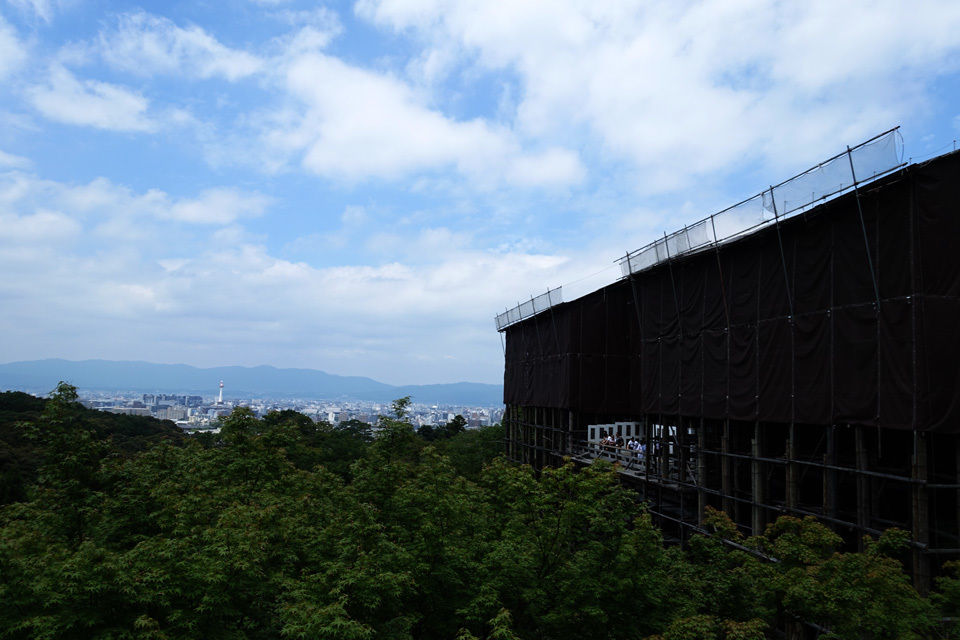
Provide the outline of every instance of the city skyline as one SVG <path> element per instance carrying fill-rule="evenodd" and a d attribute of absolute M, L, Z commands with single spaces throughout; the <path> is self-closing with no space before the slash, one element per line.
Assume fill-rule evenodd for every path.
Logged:
<path fill-rule="evenodd" d="M 248 409 L 261 418 L 274 411 L 294 410 L 318 422 L 323 421 L 333 425 L 354 421 L 376 426 L 380 416 L 390 416 L 391 403 L 341 399 L 337 400 L 287 399 L 243 395 L 225 400 L 195 395 L 163 394 L 109 393 L 87 390 L 79 393 L 81 402 L 88 408 L 119 414 L 149 416 L 174 422 L 185 429 L 208 428 L 240 407 Z M 488 406 L 457 403 L 447 404 L 435 404 L 410 402 L 406 419 L 416 427 L 446 424 L 459 415 L 465 419 L 468 428 L 477 428 L 498 423 L 503 414 L 503 406 Z"/>
<path fill-rule="evenodd" d="M 492 318 L 507 308 L 560 285 L 566 300 L 594 290 L 619 277 L 618 257 L 762 190 L 885 130 L 901 125 L 905 163 L 950 151 L 960 134 L 960 4 L 943 0 L 783 4 L 753 0 L 688 4 L 668 2 L 475 4 L 381 0 L 320 4 L 287 0 L 246 0 L 230 6 L 177 1 L 142 5 L 116 0 L 0 0 L 0 210 L 0 363 L 57 358 L 149 361 L 207 368 L 225 366 L 308 368 L 402 385 L 459 382 L 501 383 L 504 352 Z"/>
<path fill-rule="evenodd" d="M 109 390 L 142 393 L 218 393 L 218 383 L 227 394 L 260 395 L 288 399 L 294 397 L 316 399 L 349 398 L 362 401 L 391 402 L 399 397 L 410 396 L 417 402 L 432 404 L 457 404 L 486 406 L 502 404 L 503 385 L 464 382 L 430 385 L 391 385 L 367 377 L 355 376 L 341 376 L 314 369 L 279 369 L 270 366 L 198 368 L 187 365 L 168 365 L 137 361 L 115 361 L 93 360 L 73 362 L 61 359 L 45 360 L 0 364 L 0 389 L 20 390 L 44 396 L 62 380 L 82 390 Z"/>

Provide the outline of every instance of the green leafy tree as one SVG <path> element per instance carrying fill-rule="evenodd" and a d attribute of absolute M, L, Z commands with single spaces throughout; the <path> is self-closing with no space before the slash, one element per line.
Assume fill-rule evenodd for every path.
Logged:
<path fill-rule="evenodd" d="M 480 477 L 483 467 L 491 462 L 498 456 L 502 455 L 504 451 L 504 431 L 502 426 L 498 424 L 477 429 L 464 431 L 441 443 L 441 449 L 449 458 L 457 473 L 473 481 L 477 481 Z"/>
<path fill-rule="evenodd" d="M 355 419 L 351 419 L 332 426 L 325 425 L 321 437 L 317 442 L 315 449 L 319 456 L 318 463 L 348 481 L 352 479 L 352 467 L 355 462 L 364 458 L 368 455 L 369 445 L 373 442 L 374 438 L 370 425 Z"/>
<path fill-rule="evenodd" d="M 38 485 L 43 490 L 40 496 L 58 516 L 59 531 L 71 545 L 76 546 L 83 542 L 90 517 L 95 512 L 100 501 L 100 464 L 109 449 L 107 444 L 99 440 L 95 433 L 83 419 L 84 409 L 79 403 L 76 387 L 60 381 L 56 390 L 51 393 L 39 421 L 27 433 L 38 440 L 43 450 L 43 463 L 39 471 Z"/>
<path fill-rule="evenodd" d="M 467 422 L 461 415 L 457 415 L 451 422 L 436 427 L 429 425 L 423 425 L 417 430 L 417 434 L 426 441 L 430 442 L 447 440 L 456 436 L 466 431 Z"/>
<path fill-rule="evenodd" d="M 604 462 L 578 471 L 571 462 L 559 468 L 543 470 L 539 478 L 530 468 L 510 465 L 500 457 L 485 469 L 481 482 L 488 494 L 490 535 L 480 571 L 479 587 L 464 613 L 473 625 L 482 624 L 506 608 L 513 617 L 513 632 L 522 637 L 608 638 L 647 635 L 663 629 L 669 617 L 668 600 L 664 597 L 669 585 L 669 557 L 656 530 L 633 494 L 619 486 L 614 469 Z"/>
<path fill-rule="evenodd" d="M 451 421 L 446 424 L 446 433 L 447 437 L 453 437 L 467 430 L 467 420 L 461 415 L 457 414 Z"/>
<path fill-rule="evenodd" d="M 35 423 L 39 418 L 45 406 L 45 400 L 22 392 L 0 392 L 0 505 L 16 502 L 24 502 L 29 499 L 28 490 L 35 483 L 41 460 L 41 451 L 35 439 L 28 438 L 25 424 Z"/>
<path fill-rule="evenodd" d="M 75 389 L 59 386 L 31 428 L 46 457 L 26 500 L 0 507 L 0 639 L 217 638 L 471 639 L 622 638 L 757 640 L 798 619 L 817 624 L 835 638 L 932 638 L 934 607 L 912 589 L 895 557 L 908 537 L 895 529 L 867 543 L 864 553 L 840 553 L 840 539 L 813 519 L 779 518 L 762 536 L 744 537 L 723 513 L 709 511 L 704 522 L 713 534 L 693 536 L 688 551 L 666 548 L 637 494 L 620 486 L 615 468 L 602 461 L 580 469 L 571 462 L 540 472 L 511 464 L 491 451 L 502 443 L 502 429 L 466 431 L 428 447 L 408 422 L 409 398 L 397 400 L 372 441 L 366 425 L 316 423 L 295 412 L 277 412 L 261 419 L 242 407 L 223 419 L 217 442 L 159 443 L 128 455 L 108 455 L 96 433 L 97 419 L 76 404 Z M 935 604 L 950 616 L 957 606 L 960 580 L 946 576 Z M 353 456 L 347 475 L 332 468 L 337 451 Z"/>
<path fill-rule="evenodd" d="M 678 615 L 663 638 L 682 638 L 699 632 L 714 638 L 745 637 L 778 627 L 797 627 L 809 622 L 827 630 L 826 638 L 924 638 L 934 627 L 933 606 L 912 588 L 900 564 L 893 556 L 907 541 L 906 533 L 893 528 L 876 541 L 866 536 L 864 553 L 840 553 L 841 539 L 813 517 L 797 518 L 783 515 L 767 527 L 764 535 L 744 538 L 725 514 L 709 509 L 704 522 L 717 533 L 692 537 L 689 554 L 681 558 L 686 562 L 678 566 L 684 588 L 692 589 L 690 601 L 694 608 Z"/>
<path fill-rule="evenodd" d="M 804 620 L 812 621 L 831 630 L 827 637 L 842 638 L 923 638 L 934 628 L 935 616 L 932 604 L 914 590 L 899 561 L 889 555 L 904 547 L 909 537 L 905 531 L 890 529 L 877 540 L 866 535 L 864 553 L 833 553 L 828 557 L 807 561 L 803 571 L 787 570 L 782 575 L 782 606 Z"/>
<path fill-rule="evenodd" d="M 770 585 L 773 578 L 773 567 L 751 550 L 747 541 L 727 515 L 707 507 L 704 519 L 705 526 L 715 529 L 714 535 L 694 535 L 689 542 L 689 551 L 677 566 L 678 586 L 687 596 L 687 601 L 692 607 L 677 612 L 679 620 L 689 615 L 701 621 L 705 615 L 722 631 L 724 621 L 744 622 L 756 619 L 772 621 L 777 613 L 774 592 Z"/>
<path fill-rule="evenodd" d="M 413 629 L 415 636 L 421 638 L 451 638 L 460 628 L 458 611 L 466 606 L 479 586 L 475 580 L 482 558 L 487 527 L 482 494 L 479 488 L 456 474 L 448 459 L 440 455 L 434 447 L 424 449 L 417 464 L 383 507 L 388 534 L 400 543 L 409 555 L 409 571 L 415 585 L 412 605 L 418 613 Z"/>
<path fill-rule="evenodd" d="M 392 404 L 390 414 L 386 416 L 380 415 L 377 422 L 377 430 L 371 452 L 387 463 L 394 461 L 404 463 L 413 463 L 416 456 L 423 447 L 423 441 L 417 437 L 413 425 L 407 420 L 411 403 L 411 396 L 396 399 Z"/>
<path fill-rule="evenodd" d="M 960 561 L 951 561 L 944 564 L 945 574 L 937 578 L 936 582 L 939 592 L 932 595 L 931 601 L 938 609 L 942 618 L 951 620 L 946 632 L 952 640 L 960 640 Z"/>
<path fill-rule="evenodd" d="M 394 421 L 399 422 L 406 422 L 412 403 L 412 396 L 405 396 L 394 400 L 391 404 L 391 412 L 389 418 Z"/>

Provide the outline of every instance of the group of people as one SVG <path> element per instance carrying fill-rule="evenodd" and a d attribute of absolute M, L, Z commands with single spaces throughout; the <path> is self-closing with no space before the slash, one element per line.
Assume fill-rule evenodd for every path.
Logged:
<path fill-rule="evenodd" d="M 631 436 L 629 440 L 625 443 L 621 434 L 614 435 L 612 432 L 608 433 L 601 431 L 600 446 L 612 450 L 622 448 L 625 446 L 635 453 L 637 459 L 642 462 L 646 453 L 646 444 L 634 436 Z"/>

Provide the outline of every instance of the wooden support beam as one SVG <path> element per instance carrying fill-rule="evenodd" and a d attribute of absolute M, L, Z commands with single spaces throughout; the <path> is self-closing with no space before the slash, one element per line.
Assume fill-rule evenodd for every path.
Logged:
<path fill-rule="evenodd" d="M 870 527 L 871 521 L 871 503 L 869 493 L 869 478 L 861 472 L 868 471 L 868 461 L 864 430 L 863 425 L 856 425 L 854 434 L 855 438 L 856 484 L 857 506 L 857 525 L 862 533 L 858 537 L 858 551 L 864 552 L 864 545 L 862 537 L 864 531 Z"/>
<path fill-rule="evenodd" d="M 723 496 L 723 511 L 732 518 L 735 518 L 734 510 L 734 501 L 728 497 L 732 495 L 733 489 L 733 461 L 729 456 L 725 455 L 721 459 L 721 489 Z M 721 449 L 722 453 L 727 454 L 731 453 L 730 439 L 730 427 L 729 420 L 724 420 L 723 431 L 721 442 Z"/>
<path fill-rule="evenodd" d="M 956 483 L 960 486 L 960 437 L 953 437 L 952 440 L 955 450 L 956 470 Z M 955 491 L 956 509 L 956 517 L 954 531 L 955 533 L 960 527 L 960 490 Z"/>
<path fill-rule="evenodd" d="M 646 452 L 644 458 L 644 469 L 643 498 L 645 501 L 649 500 L 649 483 L 650 479 L 652 462 L 654 458 L 654 452 L 652 434 L 652 425 L 649 416 L 644 416 L 644 439 L 646 447 Z"/>
<path fill-rule="evenodd" d="M 661 480 L 667 480 L 669 472 L 669 429 L 665 424 L 661 415 L 659 446 L 660 445 L 658 460 Z"/>
<path fill-rule="evenodd" d="M 678 451 L 676 452 L 675 461 L 677 468 L 678 479 L 680 483 L 685 483 L 688 479 L 687 469 L 686 466 L 688 458 L 686 447 L 687 447 L 687 428 L 684 420 L 681 416 L 678 420 L 677 435 L 676 440 L 678 444 Z"/>
<path fill-rule="evenodd" d="M 836 471 L 830 467 L 823 469 L 823 506 L 824 514 L 831 519 L 836 517 L 837 488 L 836 475 Z M 826 428 L 826 451 L 823 457 L 824 464 L 831 467 L 835 465 L 836 461 L 836 429 L 835 425 L 831 425 Z"/>
<path fill-rule="evenodd" d="M 786 503 L 788 508 L 795 509 L 799 507 L 799 466 L 796 462 L 797 452 L 795 426 L 792 422 L 789 427 L 785 455 L 788 462 L 786 472 Z"/>
<path fill-rule="evenodd" d="M 697 522 L 698 526 L 702 526 L 703 522 L 703 516 L 706 506 L 707 495 L 704 490 L 707 480 L 706 439 L 706 427 L 702 416 L 697 433 L 697 475 L 698 499 L 698 511 Z M 958 448 L 958 456 L 960 456 L 960 448 Z M 958 503 L 958 509 L 960 509 L 960 503 Z"/>
<path fill-rule="evenodd" d="M 914 454 L 912 460 L 912 478 L 923 482 L 913 484 L 913 510 L 912 537 L 914 541 L 925 545 L 929 544 L 929 518 L 927 489 L 926 485 L 928 478 L 927 436 L 924 432 L 914 431 Z M 928 563 L 919 548 L 912 548 L 914 587 L 922 594 L 926 594 L 930 588 L 930 576 Z"/>
<path fill-rule="evenodd" d="M 757 459 L 763 457 L 762 440 L 762 432 L 759 421 L 754 424 L 754 434 L 751 442 L 752 448 L 751 473 L 751 498 L 752 502 L 751 517 L 751 527 L 753 535 L 762 535 L 765 523 L 763 509 L 760 505 L 765 502 L 763 463 Z"/>

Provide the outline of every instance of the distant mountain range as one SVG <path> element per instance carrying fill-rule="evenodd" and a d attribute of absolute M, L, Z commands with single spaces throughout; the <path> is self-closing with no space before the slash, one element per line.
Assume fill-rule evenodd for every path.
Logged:
<path fill-rule="evenodd" d="M 225 397 L 294 397 L 314 399 L 349 399 L 387 402 L 410 395 L 416 403 L 476 406 L 499 406 L 504 398 L 502 385 L 463 382 L 448 384 L 396 386 L 379 382 L 367 377 L 341 376 L 310 369 L 279 369 L 271 366 L 198 368 L 186 365 L 170 365 L 133 361 L 124 361 L 47 359 L 0 364 L 0 390 L 21 390 L 36 393 L 45 393 L 55 388 L 59 381 L 66 381 L 82 390 L 181 393 L 209 396 L 217 395 L 220 381 L 225 383 Z"/>

